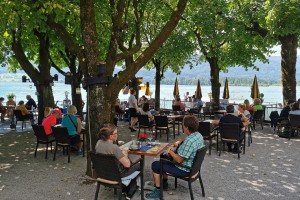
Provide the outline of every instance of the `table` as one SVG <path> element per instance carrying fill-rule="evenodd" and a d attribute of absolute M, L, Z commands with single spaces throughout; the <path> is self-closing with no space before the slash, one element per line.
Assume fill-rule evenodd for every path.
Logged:
<path fill-rule="evenodd" d="M 167 117 L 173 121 L 173 134 L 175 134 L 175 123 L 177 120 L 178 124 L 177 122 L 178 126 L 178 136 L 180 131 L 180 127 L 179 124 L 180 126 L 179 122 L 181 121 L 181 123 L 184 117 L 184 115 L 168 115 Z"/>
<path fill-rule="evenodd" d="M 213 113 L 218 114 L 223 114 L 223 115 L 228 111 L 224 110 L 217 110 L 213 111 Z"/>
<path fill-rule="evenodd" d="M 128 154 L 135 155 L 140 155 L 142 159 L 141 162 L 141 198 L 143 200 L 144 198 L 144 170 L 145 160 L 145 156 L 155 156 L 153 157 L 160 155 L 165 148 L 170 144 L 168 143 L 160 143 L 159 146 L 157 145 L 152 148 L 146 151 L 133 150 L 129 150 L 128 153 Z M 124 145 L 120 146 L 120 149 L 129 148 L 130 144 L 131 146 L 132 141 L 125 143 Z M 154 151 L 153 152 L 153 148 L 155 147 L 158 149 Z"/>

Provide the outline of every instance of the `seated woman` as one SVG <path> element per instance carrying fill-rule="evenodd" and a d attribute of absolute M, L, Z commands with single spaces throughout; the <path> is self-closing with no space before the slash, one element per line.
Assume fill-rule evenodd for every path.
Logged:
<path fill-rule="evenodd" d="M 13 118 L 13 112 L 15 105 L 16 107 L 16 102 L 14 101 L 12 96 L 8 96 L 8 101 L 6 102 L 7 110 L 7 117 L 9 118 Z"/>
<path fill-rule="evenodd" d="M 127 177 L 136 171 L 139 171 L 139 165 L 133 165 L 131 168 L 131 162 L 129 158 L 128 157 L 128 152 L 125 150 L 122 151 L 116 144 L 113 144 L 117 141 L 118 137 L 118 133 L 117 128 L 115 125 L 111 124 L 105 124 L 103 128 L 100 129 L 99 138 L 100 138 L 97 142 L 95 148 L 96 153 L 107 154 L 113 155 L 117 158 L 119 162 L 117 163 L 119 170 L 121 174 L 121 178 Z M 130 199 L 134 194 L 134 193 L 137 189 L 136 181 L 134 178 L 129 185 L 132 188 L 126 188 L 126 194 Z"/>
<path fill-rule="evenodd" d="M 257 99 L 254 99 L 254 103 L 253 108 L 256 110 L 263 110 L 263 108 L 261 104 L 261 100 L 259 98 L 255 98 Z"/>
<path fill-rule="evenodd" d="M 140 112 L 141 115 L 148 115 L 149 119 L 149 125 L 152 126 L 153 126 L 154 122 L 154 115 L 153 117 L 150 111 L 149 103 L 144 103 Z M 151 130 L 152 132 L 152 128 L 151 126 Z"/>
<path fill-rule="evenodd" d="M 72 105 L 68 107 L 68 114 L 64 115 L 64 116 L 62 119 L 62 127 L 66 127 L 68 130 L 69 135 L 71 140 L 71 145 L 76 145 L 76 146 L 78 150 L 78 155 L 80 155 L 83 153 L 82 150 L 82 145 L 83 145 L 81 141 L 82 137 L 83 137 L 81 133 L 82 128 L 81 127 L 81 121 L 79 117 L 74 116 L 77 112 L 76 106 Z"/>
<path fill-rule="evenodd" d="M 250 112 L 249 111 L 245 109 L 245 104 L 241 103 L 239 104 L 238 105 L 238 115 L 241 119 L 243 122 L 248 121 L 251 116 Z"/>
<path fill-rule="evenodd" d="M 191 115 L 186 115 L 183 120 L 183 127 L 184 133 L 188 136 L 183 140 L 179 141 L 170 146 L 166 153 L 174 159 L 177 163 L 181 163 L 187 166 L 192 167 L 194 158 L 196 154 L 196 151 L 204 146 L 203 136 L 198 132 L 199 120 L 195 116 Z M 161 187 L 160 182 L 160 161 L 156 161 L 152 163 L 152 168 L 155 186 L 155 188 L 153 192 L 146 194 L 146 198 L 151 199 L 160 198 Z M 179 176 L 184 177 L 188 176 L 190 171 L 187 169 L 173 164 L 167 163 L 163 163 L 163 170 L 164 174 L 169 173 L 175 174 Z M 163 186 L 166 190 L 168 186 L 167 179 L 167 175 L 163 175 Z M 179 146 L 176 153 L 173 150 L 173 148 Z"/>
<path fill-rule="evenodd" d="M 16 110 L 20 110 L 22 115 L 25 119 L 30 119 L 33 124 L 33 114 L 29 112 L 25 106 L 24 101 L 20 100 L 22 101 L 19 101 L 18 106 L 14 109 Z"/>
<path fill-rule="evenodd" d="M 0 106 L 1 120 L 2 122 L 5 121 L 4 117 L 6 113 L 6 109 L 3 105 L 2 103 L 4 100 L 4 98 L 2 97 L 0 97 Z"/>
<path fill-rule="evenodd" d="M 245 106 L 245 110 L 252 111 L 256 111 L 256 109 L 251 106 L 250 107 L 250 103 L 248 99 L 245 99 L 244 102 Z"/>
<path fill-rule="evenodd" d="M 120 100 L 121 99 L 117 98 L 115 104 L 115 113 L 119 115 L 119 116 L 123 116 L 125 112 L 122 108 L 120 104 Z"/>
<path fill-rule="evenodd" d="M 175 105 L 179 105 L 180 106 L 180 110 L 183 111 L 185 111 L 185 107 L 186 107 L 184 103 L 182 103 L 180 97 L 177 97 L 174 103 L 172 104 Z"/>

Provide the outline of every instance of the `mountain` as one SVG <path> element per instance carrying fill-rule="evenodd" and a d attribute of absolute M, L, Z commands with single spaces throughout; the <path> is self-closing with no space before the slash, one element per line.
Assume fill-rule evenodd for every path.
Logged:
<path fill-rule="evenodd" d="M 229 71 L 225 73 L 220 71 L 220 78 L 230 77 L 249 78 L 253 78 L 255 74 L 258 78 L 260 80 L 281 81 L 281 56 L 271 56 L 269 59 L 269 63 L 263 64 L 265 63 L 257 62 L 254 64 L 260 69 L 257 71 L 250 68 L 246 71 L 243 67 L 232 67 L 227 70 Z M 190 65 L 186 65 L 178 77 L 183 78 L 197 78 L 201 79 L 210 77 L 210 68 L 208 63 L 201 63 L 203 64 L 195 65 L 191 70 L 189 66 Z M 21 81 L 21 77 L 25 73 L 19 69 L 16 74 L 12 73 L 8 73 L 5 67 L 0 68 L 0 81 Z M 155 71 L 151 70 L 141 69 L 136 76 L 139 77 L 139 76 L 144 78 L 144 82 L 148 81 L 153 82 L 155 75 Z M 164 73 L 165 79 L 170 79 L 174 80 L 177 75 L 170 70 Z M 300 56 L 298 56 L 298 61 L 296 67 L 296 79 L 300 81 L 300 64 L 299 62 Z M 50 74 L 54 75 L 58 71 L 52 69 Z M 121 67 L 117 67 L 115 71 L 117 72 L 121 70 Z M 61 75 L 59 77 L 60 81 L 64 80 Z"/>

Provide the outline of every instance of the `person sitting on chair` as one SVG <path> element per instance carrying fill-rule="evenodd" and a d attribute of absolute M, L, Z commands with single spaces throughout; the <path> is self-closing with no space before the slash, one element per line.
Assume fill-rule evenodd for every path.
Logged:
<path fill-rule="evenodd" d="M 181 163 L 187 166 L 192 167 L 194 158 L 198 149 L 202 148 L 204 145 L 203 136 L 198 132 L 199 120 L 195 116 L 191 115 L 186 115 L 183 120 L 183 127 L 184 133 L 188 136 L 183 140 L 178 141 L 169 147 L 166 153 L 174 159 L 177 163 Z M 161 187 L 160 182 L 160 161 L 156 161 L 152 163 L 153 179 L 154 177 L 155 188 L 153 192 L 146 194 L 146 198 L 151 199 L 160 198 Z M 189 170 L 180 166 L 168 163 L 163 163 L 163 170 L 164 174 L 169 172 L 176 175 L 184 177 L 188 176 L 190 171 Z M 167 180 L 167 175 L 163 175 L 163 188 L 167 189 L 168 185 Z M 173 151 L 174 147 L 178 147 L 176 152 Z"/>
<path fill-rule="evenodd" d="M 70 138 L 71 144 L 72 146 L 76 145 L 78 151 L 77 153 L 78 155 L 82 155 L 83 151 L 82 150 L 83 143 L 81 141 L 83 136 L 81 133 L 82 128 L 81 125 L 81 119 L 78 117 L 74 116 L 77 112 L 76 106 L 72 105 L 68 107 L 68 114 L 64 115 L 64 116 L 62 119 L 62 127 L 66 127 L 68 129 L 68 133 Z"/>
<path fill-rule="evenodd" d="M 107 154 L 114 155 L 119 162 L 117 163 L 118 165 L 119 170 L 121 174 L 121 178 L 127 177 L 128 176 L 135 172 L 140 170 L 140 166 L 138 165 L 133 165 L 131 168 L 131 161 L 128 156 L 128 152 L 125 150 L 122 151 L 116 144 L 113 144 L 117 141 L 118 137 L 118 131 L 116 126 L 112 124 L 105 124 L 103 128 L 100 129 L 99 138 L 100 138 L 97 142 L 95 148 L 96 153 Z M 129 185 L 130 188 L 125 188 L 126 196 L 127 194 L 130 199 L 134 194 L 134 193 L 137 189 L 136 181 L 134 178 Z"/>
<path fill-rule="evenodd" d="M 227 114 L 225 115 L 220 118 L 220 123 L 235 123 L 239 124 L 239 127 L 241 131 L 244 126 L 240 117 L 236 116 L 235 117 L 234 110 L 234 106 L 230 104 L 230 105 L 227 106 L 226 109 Z M 229 152 L 238 153 L 238 151 L 240 151 L 237 144 L 234 144 L 234 148 L 232 150 L 232 145 L 231 143 L 227 143 L 228 149 Z M 242 138 L 245 136 L 240 137 Z"/>
<path fill-rule="evenodd" d="M 18 106 L 14 109 L 16 110 L 20 110 L 22 115 L 25 119 L 30 119 L 32 124 L 34 123 L 33 114 L 28 111 L 24 104 L 24 101 L 20 100 L 22 101 L 19 101 Z"/>
<path fill-rule="evenodd" d="M 180 97 L 177 97 L 175 102 L 172 104 L 176 106 L 176 105 L 180 106 L 180 111 L 185 111 L 185 104 L 181 102 L 181 101 Z"/>
<path fill-rule="evenodd" d="M 4 117 L 6 113 L 7 109 L 3 106 L 2 101 L 3 103 L 4 99 L 3 97 L 0 97 L 0 106 L 1 120 L 3 123 L 5 121 Z"/>
<path fill-rule="evenodd" d="M 289 115 L 289 111 L 290 112 L 292 107 L 295 102 L 294 100 L 288 100 L 288 102 L 286 106 L 284 107 L 280 113 L 280 118 L 285 118 L 287 119 Z"/>
<path fill-rule="evenodd" d="M 199 113 L 201 108 L 203 107 L 203 103 L 201 99 L 200 98 L 198 99 L 193 100 L 195 101 L 193 108 L 189 109 L 188 112 L 191 113 L 198 114 Z"/>
<path fill-rule="evenodd" d="M 37 108 L 36 102 L 34 101 L 30 95 L 26 95 L 26 99 L 28 100 L 26 104 L 25 105 L 28 110 L 35 109 Z"/>
<path fill-rule="evenodd" d="M 44 127 L 46 135 L 51 135 L 52 133 L 52 126 L 55 126 L 57 123 L 57 119 L 61 118 L 62 114 L 61 110 L 58 108 L 56 108 L 52 110 L 50 115 L 43 120 L 42 125 Z"/>

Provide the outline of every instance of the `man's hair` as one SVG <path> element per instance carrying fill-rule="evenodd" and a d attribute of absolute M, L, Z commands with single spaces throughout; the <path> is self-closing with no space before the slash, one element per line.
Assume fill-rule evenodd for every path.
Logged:
<path fill-rule="evenodd" d="M 99 138 L 104 141 L 106 141 L 110 138 L 108 137 L 113 134 L 117 127 L 113 124 L 109 124 L 111 123 L 107 124 L 103 124 L 105 125 L 100 129 L 99 135 Z"/>
<path fill-rule="evenodd" d="M 130 89 L 130 94 L 134 94 L 135 92 L 135 90 L 134 89 Z"/>
<path fill-rule="evenodd" d="M 19 101 L 18 105 L 24 105 L 24 101 L 20 100 L 22 101 Z"/>
<path fill-rule="evenodd" d="M 1 99 L 3 102 L 4 98 L 2 97 L 0 97 L 0 101 Z"/>
<path fill-rule="evenodd" d="M 234 111 L 234 106 L 230 104 L 226 107 L 226 112 L 229 113 L 233 113 Z"/>
<path fill-rule="evenodd" d="M 148 112 L 150 110 L 149 105 L 149 103 L 144 103 L 142 107 L 142 109 L 144 112 Z"/>
<path fill-rule="evenodd" d="M 184 117 L 183 121 L 183 125 L 192 133 L 196 132 L 197 130 L 198 132 L 199 122 L 198 118 L 192 115 L 188 115 Z"/>
<path fill-rule="evenodd" d="M 30 95 L 26 95 L 26 98 L 30 99 L 32 97 Z"/>

